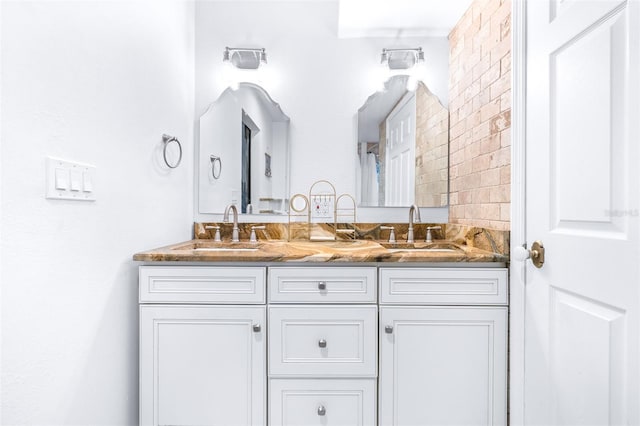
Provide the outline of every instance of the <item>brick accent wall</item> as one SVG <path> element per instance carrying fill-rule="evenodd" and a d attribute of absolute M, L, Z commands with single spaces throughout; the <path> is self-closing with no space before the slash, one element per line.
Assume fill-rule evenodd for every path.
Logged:
<path fill-rule="evenodd" d="M 475 0 L 449 35 L 450 49 L 449 103 L 450 117 L 450 214 L 449 222 L 503 230 L 508 230 L 510 225 L 510 166 L 511 78 L 511 0 Z"/>
<path fill-rule="evenodd" d="M 415 164 L 415 201 L 418 206 L 438 207 L 447 205 L 448 185 L 448 153 L 449 131 L 449 112 L 422 82 L 416 90 L 416 141 Z"/>

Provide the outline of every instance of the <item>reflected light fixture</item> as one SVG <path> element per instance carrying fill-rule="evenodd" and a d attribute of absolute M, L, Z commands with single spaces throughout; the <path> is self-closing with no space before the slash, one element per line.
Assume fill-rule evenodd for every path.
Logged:
<path fill-rule="evenodd" d="M 416 65 L 417 63 L 424 62 L 424 53 L 421 47 L 416 48 L 397 48 L 391 49 L 383 48 L 381 56 L 381 64 L 386 66 L 391 70 L 402 70 L 409 69 Z"/>
<path fill-rule="evenodd" d="M 226 47 L 223 53 L 223 62 L 232 64 L 236 68 L 244 70 L 253 70 L 257 69 L 261 66 L 267 64 L 267 57 L 265 48 L 238 48 Z"/>

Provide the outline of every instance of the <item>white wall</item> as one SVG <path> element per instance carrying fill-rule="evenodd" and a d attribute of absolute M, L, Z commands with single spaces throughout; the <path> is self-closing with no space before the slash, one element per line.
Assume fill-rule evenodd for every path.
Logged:
<path fill-rule="evenodd" d="M 383 47 L 413 47 L 422 46 L 425 52 L 428 77 L 426 83 L 441 99 L 447 100 L 448 72 L 448 41 L 444 38 L 404 39 L 337 39 L 338 1 L 304 2 L 233 2 L 197 1 L 196 6 L 196 18 L 195 113 L 197 118 L 221 94 L 225 87 L 222 58 L 224 47 L 266 47 L 269 63 L 262 85 L 291 119 L 290 135 L 291 157 L 291 193 L 307 193 L 312 183 L 320 179 L 326 179 L 334 183 L 338 192 L 356 194 L 356 139 L 354 133 L 354 117 L 358 109 L 380 84 L 379 58 Z M 382 220 L 377 208 L 367 217 L 366 209 L 359 209 L 358 220 Z M 407 208 L 396 210 L 406 221 Z M 446 209 L 435 209 L 445 214 L 439 218 L 446 220 Z M 383 209 L 388 212 L 396 209 Z"/>
<path fill-rule="evenodd" d="M 137 251 L 190 238 L 193 213 L 192 181 L 193 165 L 193 5 L 183 1 L 73 2 L 61 1 L 1 2 L 2 82 L 1 206 L 2 352 L 2 424 L 57 424 L 114 425 L 137 424 L 138 392 L 137 272 L 130 256 Z M 45 156 L 49 155 L 97 165 L 97 202 L 90 203 L 45 200 Z M 178 136 L 184 145 L 183 164 L 173 172 L 158 166 L 158 150 L 163 131 Z"/>

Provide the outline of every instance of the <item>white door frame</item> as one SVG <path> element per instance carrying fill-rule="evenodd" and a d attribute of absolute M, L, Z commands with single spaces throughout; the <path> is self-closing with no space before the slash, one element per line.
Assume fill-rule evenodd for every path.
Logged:
<path fill-rule="evenodd" d="M 511 254 L 515 248 L 526 243 L 525 211 L 526 203 L 525 197 L 526 147 L 525 97 L 526 81 L 526 0 L 512 0 L 512 23 L 512 78 L 511 82 L 512 92 L 511 132 L 512 136 L 511 155 L 511 209 L 510 228 Z M 509 363 L 510 367 L 509 380 L 510 425 L 524 425 L 524 375 L 525 361 L 524 357 L 525 317 L 525 262 L 510 262 L 510 298 L 509 341 L 510 348 Z"/>

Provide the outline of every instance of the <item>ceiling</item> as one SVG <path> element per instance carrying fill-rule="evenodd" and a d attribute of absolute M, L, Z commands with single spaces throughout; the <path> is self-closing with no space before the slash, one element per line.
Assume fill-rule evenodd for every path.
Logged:
<path fill-rule="evenodd" d="M 446 37 L 471 4 L 472 0 L 339 0 L 339 38 L 371 37 Z"/>

